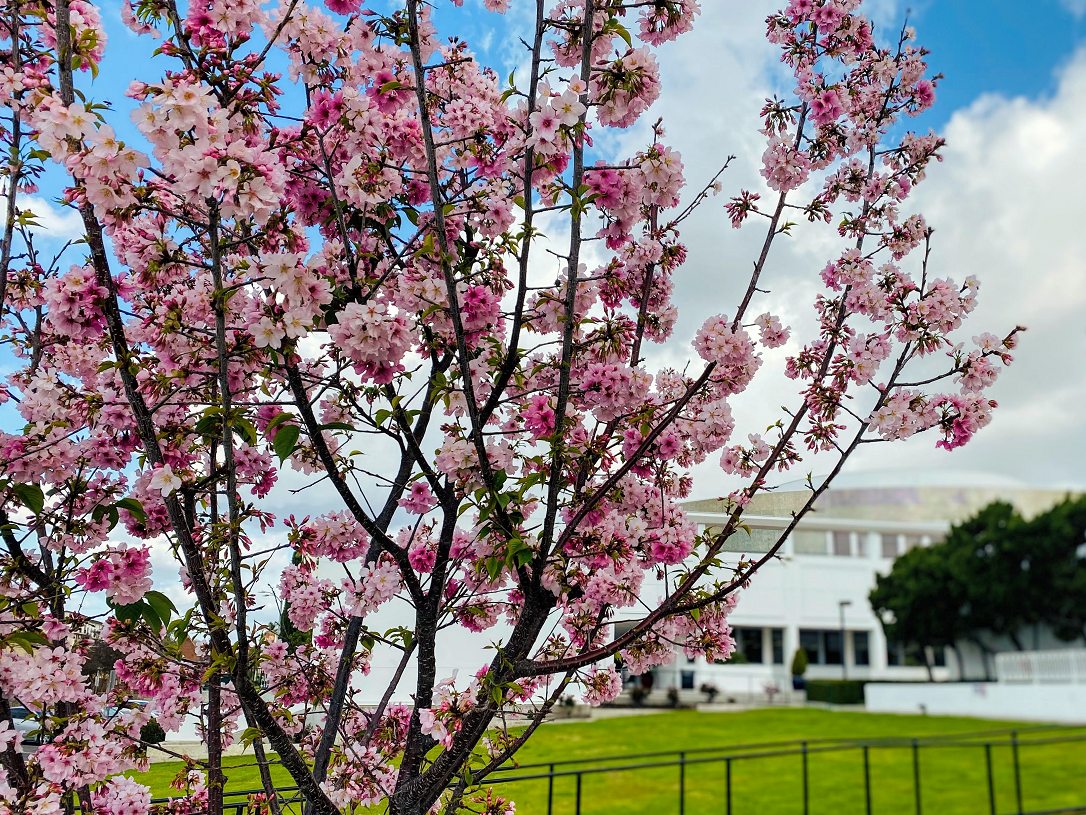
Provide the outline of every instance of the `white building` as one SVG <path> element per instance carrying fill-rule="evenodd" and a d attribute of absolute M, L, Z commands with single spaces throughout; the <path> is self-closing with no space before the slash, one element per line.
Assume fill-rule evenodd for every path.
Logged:
<path fill-rule="evenodd" d="M 1066 491 L 1031 488 L 1012 479 L 985 474 L 943 470 L 935 472 L 867 472 L 839 476 L 783 544 L 779 559 L 768 563 L 755 575 L 730 618 L 747 664 L 706 665 L 703 659 L 691 661 L 681 655 L 673 664 L 655 669 L 654 691 L 675 687 L 690 697 L 705 683 L 717 687 L 725 698 L 761 697 L 767 684 L 783 690 L 791 689 L 791 661 L 798 647 L 808 651 L 808 679 L 839 679 L 928 680 L 923 654 L 909 653 L 902 643 L 888 643 L 867 599 L 878 574 L 888 573 L 896 556 L 915 546 L 928 545 L 943 538 L 952 526 L 997 499 L 1010 502 L 1029 518 L 1066 498 Z M 766 553 L 810 494 L 805 482 L 793 482 L 753 499 L 742 518 L 753 531 L 735 533 L 726 545 L 725 561 Z M 977 647 L 962 643 L 963 667 L 951 649 L 927 654 L 936 680 L 965 677 L 985 678 L 984 655 Z M 728 517 L 718 499 L 686 503 L 687 515 L 702 528 L 722 526 Z M 1038 631 L 1031 647 L 1052 647 L 1052 640 Z M 993 650 L 1003 650 L 1008 645 L 992 641 Z"/>

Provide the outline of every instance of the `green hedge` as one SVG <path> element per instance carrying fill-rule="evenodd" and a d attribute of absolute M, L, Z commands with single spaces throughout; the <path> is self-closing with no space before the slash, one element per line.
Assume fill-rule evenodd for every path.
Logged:
<path fill-rule="evenodd" d="M 857 680 L 825 680 L 807 679 L 806 684 L 807 700 L 835 704 L 864 704 L 864 689 L 865 681 Z"/>

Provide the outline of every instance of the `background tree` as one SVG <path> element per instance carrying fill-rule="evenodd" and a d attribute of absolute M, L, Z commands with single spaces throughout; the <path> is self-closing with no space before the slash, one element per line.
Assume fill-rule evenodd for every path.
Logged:
<path fill-rule="evenodd" d="M 655 48 L 691 30 L 699 7 L 693 0 L 625 4 L 619 0 L 537 0 L 522 69 L 505 81 L 475 59 L 456 29 L 439 35 L 430 3 L 284 0 L 266 12 L 257 2 L 141 0 L 121 5 L 122 20 L 156 50 L 128 87 L 135 130 L 124 136 L 113 106 L 89 98 L 106 42 L 99 9 L 84 0 L 11 0 L 4 8 L 5 60 L 0 96 L 11 124 L 0 132 L 9 154 L 0 290 L 0 336 L 13 370 L 0 392 L 18 415 L 0 434 L 3 640 L 0 676 L 5 697 L 41 707 L 55 738 L 27 758 L 6 740 L 0 796 L 12 811 L 54 812 L 66 805 L 121 814 L 147 809 L 149 791 L 119 773 L 146 764 L 138 729 L 153 715 L 166 731 L 197 715 L 209 750 L 205 773 L 184 776 L 182 809 L 222 812 L 222 749 L 238 736 L 253 741 L 272 812 L 278 804 L 262 750 L 266 739 L 315 814 L 381 804 L 393 813 L 512 810 L 482 783 L 519 748 L 572 685 L 593 705 L 620 693 L 619 662 L 639 674 L 684 654 L 723 659 L 735 648 L 727 621 L 740 589 L 766 563 L 858 446 L 929 433 L 948 451 L 969 441 L 996 407 L 984 394 L 1016 343 L 1016 334 L 979 334 L 968 350 L 954 334 L 977 303 L 977 280 L 954 281 L 930 264 L 930 232 L 921 215 L 902 211 L 943 141 L 906 132 L 901 121 L 931 106 L 936 88 L 909 28 L 878 43 L 856 0 L 796 0 L 766 23 L 796 81 L 795 96 L 765 102 L 763 173 L 771 198 L 743 190 L 726 205 L 733 226 L 758 221 L 765 235 L 740 302 L 696 331 L 690 364 L 647 371 L 648 344 L 666 342 L 678 322 L 671 296 L 687 252 L 679 227 L 722 184 L 719 173 L 683 199 L 682 163 L 657 124 L 641 150 L 619 158 L 594 152 L 594 135 L 635 124 L 661 92 Z M 783 373 L 798 383 L 794 405 L 732 442 L 732 403 L 790 332 L 769 309 L 767 258 L 797 217 L 836 226 L 840 244 L 822 271 L 815 333 L 792 346 Z M 753 494 L 815 450 L 834 454 L 834 466 L 769 552 L 727 570 L 718 559 Z M 73 599 L 105 619 L 120 682 L 109 694 L 90 694 L 80 678 L 81 651 L 65 646 Z M 722 529 L 700 534 L 682 511 L 691 466 L 712 456 L 741 479 Z M 83 240 L 46 258 L 41 231 L 16 195 L 54 177 L 83 224 Z M 504 622 L 488 661 L 469 677 L 438 676 L 438 644 L 456 628 L 482 632 Z M 280 516 L 274 485 L 286 467 L 339 501 L 336 510 L 300 519 Z M 364 705 L 357 682 L 380 650 L 397 661 L 379 704 Z M 262 599 L 270 587 L 306 640 L 278 638 Z M 155 588 L 151 552 L 182 574 L 174 601 Z M 629 631 L 611 636 L 617 609 L 637 615 Z M 375 611 L 396 607 L 401 625 L 377 626 Z M 507 728 L 512 709 L 529 717 L 524 730 Z M 123 706 L 134 693 L 149 697 L 146 709 Z M 291 565 L 270 565 L 286 549 Z"/>
<path fill-rule="evenodd" d="M 890 574 L 876 576 L 876 586 L 869 597 L 873 610 L 880 619 L 888 641 L 919 646 L 930 679 L 934 678 L 927 648 L 953 647 L 966 632 L 962 610 L 967 601 L 967 587 L 954 573 L 949 561 L 938 547 L 914 548 L 897 559 Z"/>
<path fill-rule="evenodd" d="M 1068 499 L 1027 521 L 1009 503 L 996 501 L 953 528 L 944 541 L 931 547 L 912 550 L 896 560 L 890 574 L 879 577 L 869 599 L 889 639 L 922 646 L 953 647 L 962 639 L 975 643 L 984 653 L 986 676 L 990 677 L 988 658 L 994 651 L 995 639 L 1004 637 L 1020 650 L 1027 648 L 1026 631 L 1046 629 L 1067 642 L 1084 636 L 1083 588 L 1086 584 L 1086 498 Z"/>

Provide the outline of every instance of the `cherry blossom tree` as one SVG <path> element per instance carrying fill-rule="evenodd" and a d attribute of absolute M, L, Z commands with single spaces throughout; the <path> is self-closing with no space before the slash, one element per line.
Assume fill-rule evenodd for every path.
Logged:
<path fill-rule="evenodd" d="M 720 660 L 734 649 L 727 618 L 739 591 L 780 548 L 727 567 L 719 556 L 765 481 L 819 451 L 834 456 L 831 479 L 812 485 L 806 512 L 857 446 L 927 433 L 949 450 L 967 442 L 996 407 L 985 395 L 1017 338 L 980 333 L 967 348 L 955 334 L 976 302 L 977 280 L 940 277 L 929 264 L 931 228 L 904 204 L 943 144 L 938 136 L 907 133 L 903 121 L 933 104 L 936 86 L 910 28 L 878 39 L 856 0 L 794 0 L 766 26 L 795 80 L 792 95 L 765 102 L 763 174 L 770 193 L 738 192 L 725 206 L 732 225 L 765 230 L 744 295 L 698 329 L 686 368 L 648 370 L 648 349 L 677 333 L 673 292 L 687 257 L 679 228 L 724 185 L 725 171 L 685 191 L 682 162 L 657 123 L 639 153 L 615 158 L 593 148 L 593 135 L 634 126 L 662 93 L 656 50 L 696 25 L 697 0 L 536 0 L 521 68 L 504 81 L 450 31 L 438 31 L 431 3 L 279 0 L 266 11 L 256 0 L 123 0 L 123 22 L 156 48 L 151 77 L 134 77 L 127 90 L 138 138 L 121 141 L 115 107 L 91 97 L 106 41 L 100 10 L 86 0 L 7 0 L 3 13 L 6 216 L 0 261 L 0 336 L 7 370 L 0 448 L 0 720 L 3 812 L 147 812 L 150 791 L 122 773 L 147 765 L 139 730 L 152 716 L 169 732 L 198 716 L 210 758 L 180 775 L 171 812 L 222 812 L 222 748 L 237 738 L 253 743 L 266 794 L 253 807 L 279 812 L 268 764 L 277 759 L 320 815 L 378 804 L 395 813 L 514 810 L 485 786 L 488 774 L 513 757 L 564 693 L 598 705 L 621 692 L 620 666 L 639 674 L 682 653 Z M 822 269 L 815 335 L 791 340 L 767 293 L 766 261 L 795 218 L 837 232 L 844 248 Z M 736 443 L 731 405 L 763 365 L 760 349 L 786 346 L 797 403 Z M 701 534 L 680 506 L 691 489 L 690 467 L 712 457 L 745 484 L 729 496 L 727 525 Z M 81 217 L 83 238 L 52 253 L 22 194 L 63 175 L 64 202 Z M 456 627 L 482 632 L 503 623 L 499 645 L 472 677 L 439 676 L 436 647 Z M 284 466 L 338 500 L 338 510 L 316 517 L 280 517 L 271 494 Z M 93 616 L 119 652 L 116 687 L 97 694 L 82 674 Z M 378 652 L 396 653 L 399 668 L 379 704 L 361 704 L 358 680 Z M 49 742 L 27 753 L 11 725 L 10 705 L 31 709 Z M 153 551 L 177 562 L 185 592 L 168 598 L 151 566 Z M 285 603 L 282 626 L 259 611 L 258 592 L 270 584 Z M 394 600 L 406 608 L 404 626 L 380 631 L 372 614 Z M 290 566 L 272 570 L 266 531 L 288 536 Z M 407 705 L 392 702 L 408 667 L 417 678 Z M 620 611 L 637 622 L 618 637 L 611 624 Z M 484 0 L 488 12 L 503 14 L 510 0 Z M 646 602 L 648 582 L 662 586 L 660 602 Z"/>

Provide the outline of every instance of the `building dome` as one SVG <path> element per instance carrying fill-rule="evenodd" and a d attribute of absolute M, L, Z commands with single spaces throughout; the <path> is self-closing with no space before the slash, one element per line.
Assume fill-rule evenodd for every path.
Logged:
<path fill-rule="evenodd" d="M 1013 504 L 1026 518 L 1043 512 L 1070 495 L 1070 491 L 1033 488 L 1018 479 L 988 472 L 949 469 L 923 470 L 898 469 L 850 472 L 838 475 L 829 489 L 816 502 L 815 511 L 823 517 L 894 521 L 939 521 L 960 522 L 994 501 L 1000 500 Z M 801 509 L 810 493 L 806 480 L 794 480 L 755 496 L 745 510 L 747 516 L 790 516 Z M 686 510 L 706 512 L 723 511 L 720 499 L 685 503 Z M 817 487 L 827 477 L 823 474 L 812 479 Z"/>

